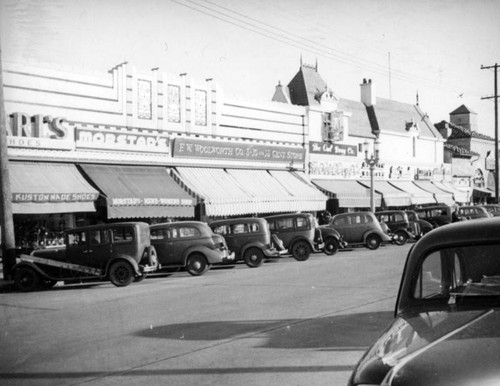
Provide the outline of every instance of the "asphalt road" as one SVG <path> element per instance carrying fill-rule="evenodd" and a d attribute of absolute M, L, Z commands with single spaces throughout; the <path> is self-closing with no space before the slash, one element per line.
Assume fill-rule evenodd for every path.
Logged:
<path fill-rule="evenodd" d="M 47 291 L 28 293 L 2 293 L 0 300 L 0 384 L 5 385 L 257 385 L 345 385 L 355 363 L 391 320 L 398 286 L 406 255 L 411 245 L 400 246 L 389 245 L 372 252 L 363 248 L 339 253 L 334 256 L 314 255 L 305 263 L 287 257 L 253 270 L 240 264 L 232 269 L 213 269 L 201 277 L 192 277 L 183 272 L 156 276 L 120 289 L 108 283 L 101 284 L 60 286 Z"/>

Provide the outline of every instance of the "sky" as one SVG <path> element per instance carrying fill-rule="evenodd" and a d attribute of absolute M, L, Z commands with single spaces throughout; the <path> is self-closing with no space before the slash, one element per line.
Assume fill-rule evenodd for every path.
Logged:
<path fill-rule="evenodd" d="M 125 61 L 141 72 L 157 67 L 168 74 L 187 73 L 199 82 L 212 77 L 228 97 L 251 101 L 269 102 L 279 81 L 286 86 L 300 68 L 300 62 L 319 65 L 317 70 L 337 97 L 359 101 L 361 84 L 364 78 L 373 80 L 379 97 L 415 104 L 417 93 L 420 106 L 434 123 L 449 119 L 449 113 L 463 104 L 478 114 L 478 132 L 494 137 L 495 120 L 493 99 L 481 99 L 494 95 L 494 69 L 481 69 L 500 63 L 500 1 L 495 0 L 240 0 L 0 0 L 0 37 L 2 62 L 35 64 L 40 66 L 101 75 L 106 75 L 111 68 Z"/>

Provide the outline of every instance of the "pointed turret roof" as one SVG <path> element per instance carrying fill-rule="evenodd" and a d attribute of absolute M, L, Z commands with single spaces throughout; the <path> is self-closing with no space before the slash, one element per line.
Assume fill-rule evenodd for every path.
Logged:
<path fill-rule="evenodd" d="M 290 82 L 288 85 L 291 103 L 295 105 L 309 106 L 314 105 L 319 105 L 320 103 L 317 97 L 318 93 L 321 93 L 327 90 L 327 83 L 322 79 L 317 70 L 317 64 L 313 66 L 301 63 L 301 66 L 298 72 Z"/>

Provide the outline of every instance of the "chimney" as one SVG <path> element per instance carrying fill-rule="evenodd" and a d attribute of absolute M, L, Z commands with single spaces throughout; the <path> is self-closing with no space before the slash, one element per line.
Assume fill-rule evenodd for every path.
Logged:
<path fill-rule="evenodd" d="M 363 79 L 363 83 L 360 85 L 361 89 L 361 101 L 366 107 L 373 106 L 376 104 L 376 99 L 375 84 L 371 82 L 373 81 L 371 79 L 365 80 L 367 79 Z"/>

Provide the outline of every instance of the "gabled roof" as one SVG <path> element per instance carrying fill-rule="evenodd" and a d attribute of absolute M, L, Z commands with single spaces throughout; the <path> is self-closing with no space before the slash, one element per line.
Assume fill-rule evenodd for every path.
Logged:
<path fill-rule="evenodd" d="M 414 105 L 382 98 L 376 98 L 376 103 L 374 107 L 375 114 L 381 131 L 400 133 L 405 132 L 406 124 L 413 122 L 416 124 L 420 131 L 420 136 L 435 138 L 442 138 L 441 134 L 440 134 L 429 119 L 428 115 L 423 112 L 418 105 Z"/>
<path fill-rule="evenodd" d="M 434 125 L 438 128 L 448 126 L 452 130 L 452 134 L 449 136 L 448 140 L 458 139 L 463 138 L 474 138 L 486 140 L 491 141 L 496 141 L 492 137 L 477 132 L 461 126 L 456 125 L 452 123 L 444 121 L 442 121 Z"/>
<path fill-rule="evenodd" d="M 479 153 L 475 152 L 459 146 L 447 143 L 445 143 L 444 146 L 445 149 L 450 150 L 453 154 L 453 156 L 459 156 L 466 157 L 479 156 Z"/>
<path fill-rule="evenodd" d="M 288 86 L 290 96 L 290 100 L 292 104 L 307 106 L 319 105 L 321 103 L 314 97 L 319 93 L 324 92 L 327 88 L 327 84 L 321 77 L 317 71 L 318 68 L 307 65 L 302 65 L 299 71 L 290 82 Z"/>
<path fill-rule="evenodd" d="M 464 105 L 462 105 L 450 113 L 450 115 L 467 114 L 477 114 Z"/>
<path fill-rule="evenodd" d="M 372 130 L 366 108 L 363 103 L 346 99 L 340 98 L 338 104 L 338 109 L 352 114 L 349 120 L 349 136 L 369 137 L 373 137 Z"/>

